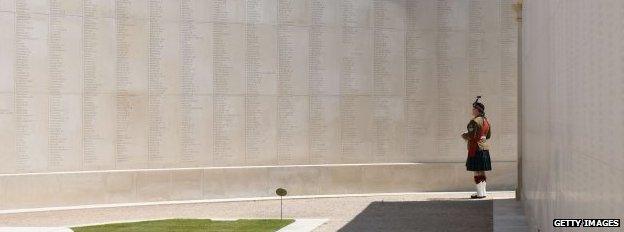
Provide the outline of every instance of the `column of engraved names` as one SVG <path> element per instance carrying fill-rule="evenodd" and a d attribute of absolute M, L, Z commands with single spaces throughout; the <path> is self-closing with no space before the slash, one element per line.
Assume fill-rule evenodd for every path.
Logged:
<path fill-rule="evenodd" d="M 162 0 L 150 0 L 149 20 L 150 36 L 148 93 L 149 97 L 148 103 L 150 122 L 149 128 L 150 150 L 150 161 L 152 166 L 161 167 L 167 167 L 171 165 L 179 165 L 180 161 L 181 137 L 179 133 L 180 125 L 180 114 L 181 108 L 180 104 L 181 92 L 180 85 L 181 81 L 180 72 L 181 66 L 180 39 L 181 35 L 180 26 L 180 1 L 171 6 L 172 1 Z"/>
<path fill-rule="evenodd" d="M 200 161 L 201 152 L 207 152 L 201 150 L 201 140 L 207 138 L 201 138 L 199 132 L 201 131 L 200 124 L 192 117 L 202 113 L 205 106 L 202 105 L 196 86 L 203 84 L 194 78 L 196 57 L 195 51 L 199 49 L 195 47 L 194 40 L 197 38 L 195 24 L 193 17 L 193 0 L 180 0 L 180 51 L 181 55 L 180 86 L 180 116 L 181 120 L 180 125 L 181 154 L 180 161 L 184 163 L 199 165 L 195 163 Z M 201 74 L 205 76 L 210 74 Z"/>
<path fill-rule="evenodd" d="M 277 26 L 278 38 L 278 119 L 278 133 L 277 154 L 279 163 L 289 163 L 293 158 L 292 149 L 294 145 L 291 140 L 295 127 L 293 120 L 294 113 L 294 103 L 292 98 L 293 92 L 292 73 L 293 75 L 293 48 L 291 31 L 294 27 L 289 20 L 289 15 L 293 13 L 293 9 L 292 2 L 287 0 L 278 0 L 278 22 Z"/>
<path fill-rule="evenodd" d="M 310 0 L 310 17 L 308 55 L 308 62 L 309 66 L 308 70 L 310 103 L 309 110 L 309 155 L 312 163 L 340 163 L 340 157 L 336 155 L 340 151 L 336 149 L 340 143 L 337 126 L 332 126 L 332 113 L 337 114 L 339 109 L 337 108 L 338 90 L 339 83 L 335 77 L 339 74 L 335 73 L 337 60 L 334 52 L 336 47 L 335 22 L 335 15 L 331 14 L 333 9 L 337 7 L 337 1 L 329 0 Z"/>
<path fill-rule="evenodd" d="M 128 95 L 129 77 L 129 62 L 128 58 L 129 48 L 127 37 L 128 32 L 128 19 L 130 14 L 128 11 L 128 6 L 131 2 L 127 0 L 118 0 L 115 2 L 116 34 L 116 81 L 116 97 L 115 101 L 116 105 L 115 142 L 115 151 L 116 155 L 115 164 L 122 162 L 126 162 L 129 160 L 128 147 L 129 138 L 127 124 L 128 126 L 129 108 L 125 107 Z"/>
<path fill-rule="evenodd" d="M 260 131 L 258 131 L 261 120 L 260 115 L 261 111 L 259 103 L 259 99 L 257 99 L 257 88 L 260 81 L 259 64 L 259 55 L 260 49 L 258 40 L 256 20 L 259 20 L 260 14 L 258 7 L 262 6 L 261 0 L 245 0 L 245 27 L 244 31 L 245 39 L 245 121 L 245 164 L 248 164 L 250 159 L 258 158 L 253 156 L 258 154 L 260 151 L 259 137 Z"/>
<path fill-rule="evenodd" d="M 97 37 L 98 29 L 98 20 L 96 14 L 96 6 L 92 0 L 83 0 L 83 68 L 84 72 L 83 99 L 83 148 L 84 166 L 90 166 L 96 164 L 101 160 L 97 155 L 97 148 L 98 141 L 104 140 L 102 136 L 96 129 L 97 96 L 100 94 L 101 81 L 98 77 L 98 71 L 97 67 L 98 61 L 96 55 L 98 51 Z"/>
<path fill-rule="evenodd" d="M 165 94 L 166 89 L 165 76 L 162 71 L 162 66 L 164 39 L 163 10 L 162 1 L 158 0 L 149 0 L 149 59 L 148 63 L 149 67 L 148 88 L 148 111 L 149 123 L 148 146 L 148 158 L 150 163 L 161 162 L 165 159 L 163 139 L 163 132 L 165 129 L 165 123 L 161 110 L 166 97 Z"/>
<path fill-rule="evenodd" d="M 61 165 L 63 161 L 62 154 L 67 153 L 67 140 L 63 135 L 63 120 L 64 122 L 62 95 L 61 91 L 66 81 L 64 74 L 62 54 L 64 45 L 60 35 L 64 29 L 61 21 L 63 16 L 57 0 L 51 0 L 49 3 L 49 18 L 48 51 L 49 73 L 50 81 L 48 89 L 49 93 L 48 140 L 49 153 L 48 158 L 48 168 L 54 169 Z"/>
<path fill-rule="evenodd" d="M 484 29 L 482 24 L 484 11 L 483 10 L 483 2 L 476 0 L 469 2 L 469 20 L 468 55 L 468 88 L 469 96 L 478 95 L 483 95 L 480 87 L 481 65 L 484 58 L 482 54 L 483 46 Z"/>
<path fill-rule="evenodd" d="M 0 21 L 4 22 L 0 26 L 0 31 L 3 31 L 2 38 L 3 43 L 0 43 L 0 51 L 4 51 L 0 55 L 0 70 L 4 70 L 0 75 L 0 82 L 5 83 L 0 86 L 0 124 L 4 131 L 0 136 L 0 144 L 3 148 L 3 162 L 0 163 L 0 173 L 15 173 L 17 166 L 15 162 L 17 158 L 16 149 L 16 130 L 15 89 L 16 54 L 15 11 L 15 4 L 12 4 L 11 9 L 5 9 L 0 6 Z"/>
<path fill-rule="evenodd" d="M 147 14 L 148 9 L 141 8 L 139 2 L 127 0 L 116 0 L 115 5 L 115 37 L 116 55 L 115 78 L 115 168 L 126 168 L 146 165 L 148 152 L 148 125 L 145 121 L 149 121 L 147 110 L 147 81 L 149 73 L 149 38 L 148 19 L 140 17 Z"/>
<path fill-rule="evenodd" d="M 227 0 L 218 0 L 213 2 L 212 30 L 213 42 L 213 66 L 214 82 L 213 89 L 214 101 L 213 106 L 214 118 L 213 122 L 214 138 L 214 161 L 215 165 L 231 165 L 237 162 L 239 157 L 244 157 L 244 147 L 242 147 L 245 134 L 237 133 L 241 122 L 239 118 L 243 116 L 238 113 L 244 112 L 244 108 L 239 110 L 235 107 L 244 107 L 233 103 L 239 99 L 241 90 L 237 88 L 237 81 L 243 82 L 242 78 L 234 70 L 234 61 L 236 54 L 231 49 L 236 47 L 236 45 L 243 46 L 232 39 L 234 33 L 232 25 L 239 26 L 227 20 L 230 13 L 227 9 Z"/>
<path fill-rule="evenodd" d="M 82 163 L 78 142 L 80 139 L 78 134 L 71 132 L 80 130 L 82 125 L 77 124 L 72 121 L 81 118 L 82 109 L 74 109 L 70 106 L 78 103 L 81 98 L 81 91 L 79 85 L 82 74 L 80 67 L 72 65 L 81 61 L 79 46 L 81 39 L 72 35 L 80 35 L 80 27 L 78 27 L 81 22 L 80 15 L 74 15 L 71 9 L 63 8 L 60 0 L 49 0 L 48 44 L 48 73 L 49 77 L 48 92 L 48 165 L 48 170 L 64 170 L 77 169 Z"/>
<path fill-rule="evenodd" d="M 272 69 L 271 65 L 277 58 L 274 53 L 274 56 L 266 55 L 272 53 L 271 49 L 276 49 L 268 43 L 276 43 L 275 38 L 275 26 L 269 24 L 269 17 L 274 17 L 277 15 L 267 15 L 264 11 L 267 3 L 263 0 L 245 0 L 245 7 L 244 37 L 245 41 L 245 108 L 245 163 L 249 165 L 263 165 L 274 164 L 277 162 L 276 139 L 277 124 L 275 126 L 277 106 L 275 91 L 276 71 Z M 267 41 L 267 37 L 274 41 Z"/>
<path fill-rule="evenodd" d="M 361 69 L 366 69 L 367 63 L 363 58 L 367 57 L 370 47 L 366 46 L 360 46 L 363 42 L 368 40 L 370 30 L 368 25 L 359 19 L 365 18 L 358 9 L 359 5 L 367 3 L 350 0 L 344 0 L 339 3 L 339 15 L 340 31 L 339 36 L 342 55 L 340 57 L 340 117 L 341 133 L 340 137 L 341 145 L 341 156 L 342 162 L 351 163 L 364 162 L 369 159 L 371 154 L 370 145 L 367 140 L 368 134 L 369 123 L 368 119 L 369 115 L 359 113 L 368 111 L 369 101 L 370 100 L 369 75 Z"/>
<path fill-rule="evenodd" d="M 34 24 L 33 16 L 29 10 L 29 2 L 25 0 L 16 0 L 15 27 L 16 54 L 15 93 L 16 136 L 17 167 L 17 171 L 27 171 L 38 168 L 43 169 L 43 165 L 39 164 L 32 164 L 34 156 L 35 157 L 36 147 L 30 146 L 29 141 L 32 136 L 37 133 L 35 122 L 37 118 L 33 115 L 36 112 L 34 103 L 35 97 L 33 94 L 36 90 L 34 84 L 35 79 L 32 76 L 31 67 L 32 52 L 29 46 L 32 42 L 37 42 L 34 38 L 33 34 Z"/>
<path fill-rule="evenodd" d="M 500 15 L 500 44 L 501 58 L 500 91 L 502 96 L 500 109 L 501 115 L 501 122 L 499 132 L 503 139 L 501 142 L 503 154 L 510 154 L 511 158 L 515 157 L 514 153 L 516 140 L 513 136 L 516 131 L 517 91 L 516 84 L 517 67 L 516 44 L 517 32 L 515 18 L 515 13 L 512 8 L 513 0 L 501 0 L 499 7 Z"/>
<path fill-rule="evenodd" d="M 309 98 L 307 95 L 307 71 L 308 67 L 306 52 L 307 25 L 298 20 L 303 16 L 298 10 L 305 6 L 298 5 L 303 2 L 295 2 L 287 0 L 278 0 L 277 44 L 278 48 L 278 117 L 277 146 L 278 162 L 281 164 L 305 164 L 309 163 L 309 153 L 307 131 L 309 120 L 308 108 L 309 106 Z"/>
<path fill-rule="evenodd" d="M 423 75 L 434 58 L 425 56 L 427 48 L 424 37 L 433 32 L 423 27 L 418 19 L 427 17 L 420 14 L 422 12 L 426 12 L 421 5 L 419 1 L 406 1 L 406 19 L 405 26 L 406 30 L 405 57 L 405 97 L 406 119 L 406 155 L 409 157 L 416 157 L 429 150 L 424 147 L 429 145 L 422 142 L 430 136 L 426 134 L 426 127 L 424 123 L 426 122 L 425 106 L 427 102 L 425 100 L 425 85 L 427 77 Z"/>
<path fill-rule="evenodd" d="M 404 8 L 406 3 L 403 1 L 397 1 L 373 0 L 373 26 L 372 30 L 373 34 L 373 75 L 372 94 L 378 96 L 398 95 L 401 96 L 403 77 L 403 69 L 397 69 L 396 66 L 403 66 L 403 62 L 397 63 L 392 62 L 404 58 L 403 49 L 395 49 L 398 48 L 403 48 L 404 45 L 400 43 L 403 39 L 404 31 L 404 21 L 403 14 L 399 11 Z"/>
<path fill-rule="evenodd" d="M 437 142 L 438 145 L 437 154 L 448 155 L 450 151 L 451 123 L 451 92 L 449 87 L 451 79 L 449 49 L 449 34 L 451 33 L 450 20 L 451 6 L 449 6 L 450 3 L 446 0 L 436 0 L 436 35 L 435 54 L 437 59 L 435 72 L 437 87 L 437 118 L 438 130 L 436 134 Z"/>
<path fill-rule="evenodd" d="M 113 104 L 114 96 L 113 88 L 114 84 L 115 50 L 114 40 L 109 36 L 115 33 L 114 25 L 115 20 L 112 14 L 104 14 L 102 8 L 104 3 L 92 0 L 85 0 L 83 4 L 82 25 L 83 74 L 82 105 L 82 132 L 84 165 L 85 169 L 109 169 L 114 168 L 114 140 L 115 128 L 110 126 L 115 124 Z"/>
<path fill-rule="evenodd" d="M 403 48 L 403 44 L 393 44 L 397 40 L 402 41 L 396 36 L 404 34 L 403 28 L 396 24 L 397 21 L 402 23 L 401 14 L 394 9 L 403 9 L 405 2 L 401 1 L 394 1 L 390 2 L 381 0 L 373 0 L 373 7 L 373 75 L 372 90 L 373 116 L 373 159 L 378 162 L 383 162 L 403 156 L 403 144 L 399 137 L 405 137 L 397 130 L 402 127 L 396 124 L 400 122 L 398 116 L 402 114 L 395 114 L 400 109 L 394 107 L 395 103 L 402 99 L 403 93 L 403 89 L 402 82 L 404 78 L 403 69 L 397 69 L 396 66 L 403 66 L 405 62 L 394 62 L 399 58 L 404 58 L 404 54 L 397 53 L 395 48 L 399 47 Z"/>

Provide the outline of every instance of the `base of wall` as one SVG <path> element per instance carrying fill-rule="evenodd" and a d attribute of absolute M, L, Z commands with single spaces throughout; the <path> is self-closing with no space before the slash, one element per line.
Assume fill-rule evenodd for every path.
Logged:
<path fill-rule="evenodd" d="M 474 187 L 472 173 L 466 171 L 464 163 L 391 163 L 389 164 L 358 164 L 312 165 L 204 168 L 121 170 L 0 175 L 0 206 L 1 210 L 104 204 L 219 199 L 275 196 L 275 188 L 286 188 L 290 196 L 345 194 L 446 191 L 471 191 Z M 493 162 L 493 171 L 488 173 L 488 190 L 514 190 L 516 185 L 516 162 Z"/>

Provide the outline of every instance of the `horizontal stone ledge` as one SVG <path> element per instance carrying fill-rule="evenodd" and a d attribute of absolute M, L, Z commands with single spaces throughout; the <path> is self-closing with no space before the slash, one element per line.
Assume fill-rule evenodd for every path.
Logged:
<path fill-rule="evenodd" d="M 261 197 L 275 196 L 275 188 L 286 188 L 289 196 L 408 192 L 451 191 L 471 191 L 474 187 L 472 173 L 465 170 L 465 163 L 447 162 L 449 163 L 403 163 L 369 164 L 312 165 L 204 168 L 119 170 L 109 171 L 65 172 L 44 174 L 0 175 L 0 200 L 0 210 L 106 204 L 198 200 Z M 513 190 L 516 185 L 516 162 L 493 162 L 493 171 L 488 173 L 488 190 Z"/>
<path fill-rule="evenodd" d="M 234 198 L 220 199 L 181 200 L 175 201 L 143 202 L 127 203 L 105 204 L 80 205 L 72 206 L 47 207 L 41 208 L 10 209 L 0 210 L 0 215 L 7 214 L 42 212 L 74 210 L 100 209 L 105 208 L 134 207 L 165 205 L 190 204 L 232 203 L 236 202 L 261 201 L 297 200 L 304 199 L 339 198 L 368 197 L 373 197 L 386 196 L 390 197 L 395 196 L 420 195 L 459 194 L 466 196 L 474 192 L 470 191 L 460 191 L 442 192 L 436 191 L 434 192 L 407 192 L 385 193 L 370 193 L 348 194 L 303 195 L 299 196 L 287 196 L 280 198 L 279 196 L 263 197 Z M 492 191 L 488 190 L 488 194 L 496 198 L 496 195 L 502 194 L 505 195 L 514 195 L 516 190 Z M 79 227 L 95 225 L 97 224 L 73 224 L 68 227 Z M 124 220 L 120 221 L 113 221 L 108 223 L 119 223 L 132 222 L 136 220 Z M 238 220 L 234 218 L 212 218 L 213 220 Z"/>
<path fill-rule="evenodd" d="M 103 173 L 126 172 L 153 171 L 182 170 L 196 170 L 219 169 L 234 169 L 257 168 L 266 168 L 289 167 L 329 167 L 352 166 L 368 166 L 391 165 L 411 165 L 434 164 L 457 163 L 465 164 L 465 161 L 437 161 L 433 162 L 422 162 L 400 163 L 356 163 L 334 164 L 317 164 L 295 165 L 277 165 L 255 166 L 222 166 L 200 167 L 163 168 L 153 168 L 131 169 L 113 169 L 97 170 L 75 171 L 37 172 L 15 173 L 10 173 L 0 174 L 0 177 L 16 176 L 39 175 L 48 175 L 69 174 L 92 173 Z M 495 163 L 516 163 L 516 161 L 500 160 L 502 161 L 491 161 Z"/>

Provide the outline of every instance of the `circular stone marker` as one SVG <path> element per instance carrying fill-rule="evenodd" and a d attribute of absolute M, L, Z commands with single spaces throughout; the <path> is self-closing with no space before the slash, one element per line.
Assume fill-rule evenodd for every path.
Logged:
<path fill-rule="evenodd" d="M 276 188 L 276 194 L 279 196 L 286 196 L 287 194 L 287 190 L 286 190 L 282 188 L 278 188 L 277 190 Z"/>

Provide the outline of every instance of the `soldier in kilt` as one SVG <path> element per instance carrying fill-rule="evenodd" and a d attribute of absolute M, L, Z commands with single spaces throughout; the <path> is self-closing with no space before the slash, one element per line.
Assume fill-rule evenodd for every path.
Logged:
<path fill-rule="evenodd" d="M 472 114 L 474 118 L 467 124 L 467 132 L 463 133 L 462 137 L 467 143 L 468 151 L 468 155 L 466 163 L 467 171 L 474 171 L 474 179 L 476 186 L 477 193 L 472 195 L 471 198 L 484 198 L 487 196 L 486 191 L 486 176 L 485 171 L 491 171 L 491 165 L 488 140 L 491 136 L 491 132 L 490 125 L 485 115 L 485 108 L 483 104 L 479 102 L 480 96 L 478 96 L 473 104 Z"/>

